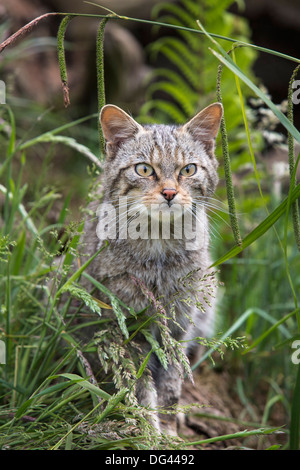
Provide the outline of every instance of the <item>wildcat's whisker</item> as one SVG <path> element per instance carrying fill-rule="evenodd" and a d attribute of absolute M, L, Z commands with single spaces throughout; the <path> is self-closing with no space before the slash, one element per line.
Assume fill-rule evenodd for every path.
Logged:
<path fill-rule="evenodd" d="M 221 212 L 229 214 L 229 212 L 227 208 L 225 207 L 223 207 L 213 202 L 205 200 L 206 199 L 198 198 L 197 196 L 192 198 L 193 202 L 198 203 L 196 204 L 201 204 L 206 207 L 211 207 L 216 209 L 220 211 Z"/>
<path fill-rule="evenodd" d="M 216 216 L 221 220 L 228 226 L 230 227 L 230 223 L 224 219 L 225 218 L 221 216 L 217 211 L 210 207 L 206 209 L 208 209 L 209 213 L 210 212 Z M 213 220 L 213 217 L 207 212 L 208 217 L 212 220 Z M 200 205 L 204 205 L 202 206 L 206 207 L 205 204 L 200 203 Z M 198 204 L 196 203 L 195 203 L 196 205 Z"/>
<path fill-rule="evenodd" d="M 216 229 L 216 228 L 211 225 L 209 226 L 211 227 L 205 226 L 204 225 L 204 229 L 209 238 L 210 234 L 219 239 L 221 239 L 221 235 L 220 234 Z M 197 220 L 197 221 L 199 224 L 203 224 L 203 221 L 200 220 L 198 216 L 196 210 L 195 212 L 195 208 L 193 206 L 189 208 L 190 210 L 190 211 Z M 208 218 L 210 219 L 210 217 L 207 213 Z"/>
<path fill-rule="evenodd" d="M 225 215 L 231 216 L 232 214 L 229 210 L 227 205 L 224 203 L 221 205 L 225 207 L 220 207 L 220 205 L 208 202 L 201 196 L 196 196 L 192 199 L 196 201 L 195 202 L 205 205 L 208 209 L 213 208 L 217 210 L 222 213 L 227 214 Z M 237 217 L 239 217 L 243 214 L 240 212 L 239 212 L 237 213 Z M 221 202 L 217 200 L 217 203 Z"/>

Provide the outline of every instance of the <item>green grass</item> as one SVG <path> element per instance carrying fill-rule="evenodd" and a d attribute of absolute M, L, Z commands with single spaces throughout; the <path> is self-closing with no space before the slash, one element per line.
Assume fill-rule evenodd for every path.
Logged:
<path fill-rule="evenodd" d="M 43 141 L 44 137 L 38 137 L 28 143 L 18 144 L 17 128 L 12 111 L 7 108 L 6 119 L 10 119 L 11 137 L 6 147 L 6 158 L 2 167 L 2 177 L 10 188 L 9 192 L 1 185 L 4 203 L 1 230 L 1 275 L 0 279 L 1 337 L 6 346 L 6 364 L 0 366 L 0 443 L 3 449 L 146 449 L 171 447 L 188 448 L 190 444 L 156 436 L 138 406 L 129 400 L 134 382 L 143 372 L 148 358 L 136 364 L 126 363 L 123 367 L 134 371 L 126 387 L 121 386 L 114 392 L 105 380 L 97 382 L 86 361 L 86 354 L 96 351 L 97 344 L 92 342 L 84 346 L 78 343 L 78 328 L 72 324 L 73 314 L 70 308 L 70 297 L 61 300 L 62 294 L 79 295 L 87 310 L 100 313 L 101 309 L 92 297 L 77 288 L 77 280 L 91 260 L 76 270 L 70 268 L 79 248 L 78 243 L 82 227 L 81 223 L 66 225 L 67 203 L 57 214 L 57 224 L 49 224 L 47 216 L 58 198 L 56 192 L 31 187 L 32 201 L 22 176 L 26 160 L 24 152 Z M 237 362 L 246 369 L 241 386 L 248 392 L 243 398 L 251 408 L 252 395 L 261 380 L 272 381 L 264 415 L 260 418 L 256 416 L 256 430 L 237 433 L 236 438 L 267 434 L 271 429 L 268 418 L 276 399 L 284 403 L 288 424 L 293 377 L 288 352 L 291 331 L 296 331 L 295 318 L 290 314 L 284 323 L 279 321 L 287 309 L 293 310 L 293 302 L 285 303 L 289 286 L 285 280 L 285 264 L 279 245 L 265 241 L 261 237 L 247 257 L 227 259 L 224 265 L 225 298 L 220 313 L 220 330 L 224 333 L 217 346 L 224 346 L 227 338 L 245 335 L 250 342 L 263 336 L 245 355 L 229 341 L 224 363 Z M 119 329 L 119 347 L 129 347 L 136 329 L 143 327 L 143 323 L 125 323 L 117 300 L 110 294 L 115 301 L 116 319 L 113 324 L 114 332 Z M 289 236 L 287 241 L 293 277 L 298 286 L 296 254 Z M 287 371 L 286 383 L 275 386 L 280 367 Z M 60 263 L 62 277 L 58 279 L 55 261 L 62 252 L 66 256 Z M 108 321 L 98 317 L 99 331 L 109 329 Z M 216 253 L 224 248 L 217 238 L 213 243 Z M 210 439 L 192 442 L 199 446 L 211 443 Z M 111 339 L 108 335 L 106 343 L 100 343 L 109 352 Z M 60 227 L 66 227 L 65 236 L 58 238 Z M 234 436 L 219 436 L 220 442 Z M 203 359 L 212 351 L 208 343 L 207 352 Z M 245 282 L 249 288 L 246 296 L 244 289 Z M 51 276 L 55 278 L 51 286 L 48 281 Z M 221 224 L 218 228 L 221 234 L 224 228 Z M 261 368 L 258 377 L 255 367 Z M 105 288 L 95 282 L 99 289 Z M 115 362 L 118 369 L 121 363 Z"/>

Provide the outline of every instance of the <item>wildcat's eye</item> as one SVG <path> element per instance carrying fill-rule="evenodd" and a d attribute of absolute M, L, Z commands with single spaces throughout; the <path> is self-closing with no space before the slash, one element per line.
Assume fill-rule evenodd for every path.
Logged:
<path fill-rule="evenodd" d="M 187 177 L 191 176 L 195 174 L 197 170 L 197 166 L 194 164 L 189 164 L 187 165 L 181 169 L 180 174 L 181 175 Z"/>
<path fill-rule="evenodd" d="M 153 175 L 154 173 L 154 169 L 149 165 L 145 163 L 140 163 L 135 166 L 135 170 L 136 172 L 139 176 L 148 177 Z"/>

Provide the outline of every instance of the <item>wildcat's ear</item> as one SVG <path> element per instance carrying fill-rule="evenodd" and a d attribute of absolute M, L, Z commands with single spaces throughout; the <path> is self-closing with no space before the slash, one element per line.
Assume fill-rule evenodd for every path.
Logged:
<path fill-rule="evenodd" d="M 223 112 L 223 107 L 221 103 L 213 103 L 204 109 L 200 112 L 193 118 L 183 126 L 182 130 L 191 134 L 195 140 L 207 141 L 215 139 L 218 133 Z"/>
<path fill-rule="evenodd" d="M 107 142 L 113 144 L 118 144 L 127 139 L 133 137 L 138 132 L 143 129 L 139 124 L 124 111 L 118 107 L 114 105 L 105 105 L 102 109 L 100 115 L 100 121 L 104 136 Z"/>

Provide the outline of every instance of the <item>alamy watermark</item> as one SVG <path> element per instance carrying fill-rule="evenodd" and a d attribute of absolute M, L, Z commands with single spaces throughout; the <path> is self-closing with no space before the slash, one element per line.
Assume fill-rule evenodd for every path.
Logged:
<path fill-rule="evenodd" d="M 117 204 L 104 203 L 99 206 L 97 211 L 98 221 L 96 232 L 99 239 L 102 240 L 116 239 L 123 240 L 129 239 L 134 240 L 168 240 L 172 239 L 177 240 L 184 240 L 186 250 L 194 250 L 199 248 L 199 242 L 204 242 L 207 232 L 207 226 L 203 208 L 193 207 L 188 204 L 173 203 L 171 206 L 166 203 L 158 204 L 151 204 L 148 208 L 141 203 L 131 204 L 129 198 L 125 197 L 120 197 Z"/>
<path fill-rule="evenodd" d="M 0 365 L 6 363 L 6 346 L 4 341 L 0 340 Z"/>
<path fill-rule="evenodd" d="M 293 364 L 297 365 L 300 364 L 300 340 L 294 340 L 291 346 L 291 347 L 296 350 L 292 353 L 291 359 Z"/>
<path fill-rule="evenodd" d="M 300 103 L 300 80 L 295 80 L 294 82 L 293 80 L 292 87 L 293 89 L 297 89 L 293 92 L 292 97 L 292 103 L 296 105 Z"/>

